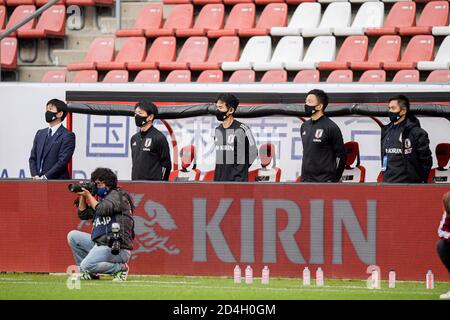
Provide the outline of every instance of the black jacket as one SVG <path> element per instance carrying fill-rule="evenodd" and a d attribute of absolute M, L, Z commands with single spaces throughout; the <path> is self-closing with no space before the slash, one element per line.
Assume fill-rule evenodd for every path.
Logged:
<path fill-rule="evenodd" d="M 315 121 L 310 119 L 301 125 L 301 135 L 303 147 L 303 156 L 301 178 L 302 182 L 339 182 L 345 167 L 346 161 L 346 154 L 343 142 L 342 134 L 338 126 L 329 118 L 324 115 Z"/>
<path fill-rule="evenodd" d="M 114 221 L 120 223 L 120 229 L 119 233 L 122 240 L 121 249 L 133 250 L 132 242 L 134 238 L 134 221 L 133 217 L 134 205 L 133 201 L 128 193 L 118 188 L 110 191 L 104 199 L 100 200 L 95 210 L 89 206 L 83 211 L 78 210 L 78 215 L 81 220 L 90 220 L 96 218 L 113 217 Z M 110 228 L 108 228 L 108 233 L 92 241 L 96 242 L 99 245 L 108 245 L 108 239 Z"/>
<path fill-rule="evenodd" d="M 421 128 L 419 120 L 414 115 L 409 115 L 400 125 L 402 130 L 401 135 L 401 155 L 403 159 L 403 166 L 394 169 L 398 170 L 402 170 L 402 173 L 398 173 L 395 178 L 391 178 L 391 175 L 387 174 L 387 170 L 383 175 L 383 182 L 396 183 L 423 183 L 427 182 L 428 177 L 432 164 L 432 154 L 429 145 L 430 142 L 426 131 Z M 394 125 L 391 123 L 381 128 L 381 161 L 386 156 L 387 138 L 389 131 Z M 389 161 L 387 165 L 389 171 Z"/>

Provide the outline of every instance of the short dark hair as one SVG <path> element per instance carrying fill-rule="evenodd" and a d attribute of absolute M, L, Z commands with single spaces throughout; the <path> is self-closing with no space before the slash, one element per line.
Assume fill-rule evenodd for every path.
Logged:
<path fill-rule="evenodd" d="M 58 99 L 52 99 L 48 101 L 46 105 L 47 106 L 50 104 L 54 105 L 59 113 L 61 111 L 63 112 L 63 116 L 61 117 L 61 121 L 64 121 L 65 117 L 66 117 L 68 108 L 66 103 Z"/>
<path fill-rule="evenodd" d="M 110 188 L 110 189 L 114 189 L 117 188 L 117 176 L 111 169 L 107 168 L 103 168 L 99 167 L 94 170 L 91 174 L 91 181 L 94 182 L 97 180 L 104 182 L 106 186 Z"/>
<path fill-rule="evenodd" d="M 138 102 L 137 102 L 134 108 L 135 110 L 138 108 L 142 109 L 142 110 L 146 111 L 146 112 L 149 117 L 152 113 L 153 114 L 155 119 L 157 118 L 158 114 L 158 109 L 156 105 L 153 102 L 149 101 L 140 101 Z"/>
<path fill-rule="evenodd" d="M 234 112 L 236 112 L 237 109 L 239 104 L 239 99 L 235 96 L 233 94 L 227 93 L 221 93 L 216 100 L 217 103 L 219 100 L 224 102 L 228 109 L 230 108 L 234 108 Z"/>
<path fill-rule="evenodd" d="M 393 97 L 392 96 L 389 100 L 389 102 L 390 102 L 394 100 L 397 100 L 398 105 L 402 108 L 406 108 L 408 112 L 410 109 L 410 102 L 408 98 L 404 95 L 398 95 Z"/>
<path fill-rule="evenodd" d="M 319 103 L 323 105 L 323 111 L 328 106 L 329 100 L 328 96 L 323 90 L 317 89 L 313 89 L 307 93 L 307 95 L 311 95 L 309 94 L 315 95 Z"/>

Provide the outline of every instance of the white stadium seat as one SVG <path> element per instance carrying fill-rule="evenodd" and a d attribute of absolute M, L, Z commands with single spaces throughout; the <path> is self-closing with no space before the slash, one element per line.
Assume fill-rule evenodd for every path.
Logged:
<path fill-rule="evenodd" d="M 317 64 L 322 61 L 334 61 L 336 53 L 336 40 L 334 36 L 320 36 L 313 39 L 302 61 L 296 62 L 286 62 L 284 67 L 288 70 L 297 70 L 312 69 L 316 69 Z"/>
<path fill-rule="evenodd" d="M 271 36 L 256 36 L 249 39 L 242 53 L 239 61 L 233 62 L 223 62 L 221 68 L 226 71 L 243 70 L 252 69 L 253 63 L 258 62 L 269 62 L 271 55 Z"/>
<path fill-rule="evenodd" d="M 279 42 L 274 52 L 270 62 L 255 62 L 253 65 L 253 69 L 257 71 L 262 71 L 278 69 L 284 69 L 285 63 L 292 62 L 299 62 L 303 57 L 303 38 L 298 36 L 284 36 Z"/>
<path fill-rule="evenodd" d="M 443 41 L 433 61 L 419 61 L 416 67 L 420 70 L 432 70 L 449 69 L 450 65 L 450 36 L 447 36 Z"/>
<path fill-rule="evenodd" d="M 449 26 L 438 26 L 432 27 L 432 34 L 438 36 L 443 36 L 450 35 L 450 24 L 449 22 Z"/>
<path fill-rule="evenodd" d="M 356 15 L 351 27 L 343 28 L 334 28 L 334 34 L 338 36 L 360 35 L 364 35 L 366 29 L 373 27 L 382 27 L 384 19 L 384 4 L 381 2 L 366 2 L 362 4 Z"/>
<path fill-rule="evenodd" d="M 319 25 L 321 14 L 321 5 L 318 3 L 303 3 L 298 6 L 293 14 L 287 27 L 271 27 L 271 35 L 274 36 L 299 35 L 301 35 L 302 30 L 306 28 L 308 29 L 315 28 Z"/>
<path fill-rule="evenodd" d="M 325 35 L 332 35 L 335 28 L 341 28 L 350 26 L 351 16 L 351 4 L 347 2 L 334 2 L 329 4 L 324 13 L 321 22 L 317 28 L 306 28 L 302 30 L 302 37 L 313 37 Z"/>

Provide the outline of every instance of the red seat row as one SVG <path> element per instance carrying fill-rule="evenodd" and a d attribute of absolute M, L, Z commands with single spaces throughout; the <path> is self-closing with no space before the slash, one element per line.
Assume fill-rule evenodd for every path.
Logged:
<path fill-rule="evenodd" d="M 61 0 L 56 3 L 58 4 L 71 6 L 70 5 L 88 6 L 107 5 L 111 5 L 113 4 L 113 0 Z M 11 7 L 13 6 L 30 5 L 42 6 L 49 2 L 48 0 L 0 0 L 0 4 L 4 4 Z"/>

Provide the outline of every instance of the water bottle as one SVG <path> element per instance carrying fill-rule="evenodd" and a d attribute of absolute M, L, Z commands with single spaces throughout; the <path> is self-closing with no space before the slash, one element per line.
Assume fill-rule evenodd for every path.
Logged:
<path fill-rule="evenodd" d="M 240 265 L 236 265 L 234 269 L 234 283 L 241 283 L 241 270 L 239 266 Z"/>
<path fill-rule="evenodd" d="M 247 266 L 245 270 L 245 280 L 246 284 L 252 284 L 253 282 L 253 271 L 251 267 L 252 266 Z"/>
<path fill-rule="evenodd" d="M 320 287 L 323 286 L 324 286 L 324 280 L 323 269 L 322 271 L 321 267 L 318 267 L 317 271 L 316 269 L 316 286 Z"/>
<path fill-rule="evenodd" d="M 303 285 L 305 286 L 309 286 L 310 284 L 310 269 L 309 271 L 308 267 L 305 267 L 303 271 Z"/>
<path fill-rule="evenodd" d="M 391 288 L 395 288 L 396 284 L 396 274 L 394 270 L 391 270 L 389 273 L 389 282 L 388 287 Z"/>
<path fill-rule="evenodd" d="M 431 270 L 428 270 L 427 274 L 426 275 L 426 288 L 429 289 L 434 289 L 434 276 Z"/>
<path fill-rule="evenodd" d="M 263 270 L 262 271 L 262 278 L 261 283 L 264 284 L 269 284 L 269 280 L 270 272 L 268 266 L 264 266 Z"/>
<path fill-rule="evenodd" d="M 375 289 L 380 289 L 381 287 L 380 282 L 380 276 L 379 271 L 375 269 L 375 270 L 372 271 L 372 288 Z"/>

